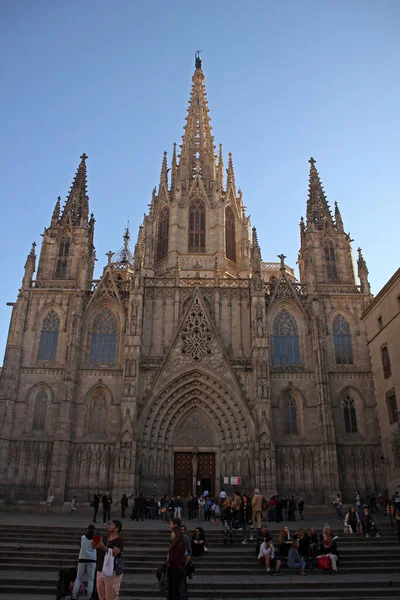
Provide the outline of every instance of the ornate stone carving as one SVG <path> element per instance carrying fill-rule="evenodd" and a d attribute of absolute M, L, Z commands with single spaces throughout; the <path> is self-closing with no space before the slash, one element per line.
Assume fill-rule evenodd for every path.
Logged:
<path fill-rule="evenodd" d="M 210 423 L 197 411 L 195 411 L 183 419 L 174 437 L 174 443 L 178 445 L 205 446 L 215 445 L 215 441 Z"/>
<path fill-rule="evenodd" d="M 212 354 L 211 344 L 212 334 L 208 321 L 198 298 L 196 298 L 188 315 L 184 327 L 182 328 L 181 335 L 182 343 L 181 354 L 190 355 L 195 361 L 199 361 L 203 356 Z"/>

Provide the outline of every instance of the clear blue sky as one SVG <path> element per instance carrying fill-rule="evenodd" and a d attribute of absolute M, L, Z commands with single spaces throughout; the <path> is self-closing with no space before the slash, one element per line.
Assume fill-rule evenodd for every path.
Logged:
<path fill-rule="evenodd" d="M 276 255 L 284 251 L 288 263 L 295 266 L 299 244 L 299 219 L 305 213 L 310 155 L 314 156 L 331 205 L 338 200 L 346 230 L 354 237 L 353 250 L 361 245 L 368 265 L 373 293 L 377 292 L 399 266 L 399 214 L 400 2 L 395 0 L 211 1 L 105 1 L 3 0 L 0 4 L 0 52 L 1 60 L 0 127 L 1 227 L 0 352 L 3 356 L 11 309 L 4 304 L 17 298 L 26 256 L 34 239 L 40 245 L 42 228 L 48 226 L 57 195 L 66 196 L 82 152 L 88 153 L 88 186 L 91 206 L 96 218 L 97 277 L 102 271 L 108 249 L 118 250 L 126 221 L 130 219 L 133 243 L 154 187 L 158 183 L 162 156 L 182 134 L 194 65 L 194 49 L 201 48 L 215 141 L 233 153 L 237 185 L 241 187 L 247 211 L 258 230 L 264 260 L 276 260 Z"/>

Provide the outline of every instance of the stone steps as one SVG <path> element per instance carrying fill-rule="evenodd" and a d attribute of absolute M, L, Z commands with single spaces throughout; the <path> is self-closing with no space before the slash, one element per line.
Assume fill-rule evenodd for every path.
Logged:
<path fill-rule="evenodd" d="M 381 526 L 382 537 L 365 539 L 361 536 L 347 537 L 340 535 L 339 542 L 340 562 L 338 575 L 334 577 L 329 573 L 311 569 L 309 577 L 301 577 L 295 572 L 282 568 L 282 577 L 269 577 L 257 561 L 254 541 L 242 546 L 242 532 L 235 532 L 233 546 L 222 546 L 222 529 L 206 531 L 209 553 L 195 560 L 196 573 L 189 583 L 189 595 L 191 600 L 261 600 L 270 598 L 286 600 L 392 600 L 400 598 L 400 547 L 395 530 Z M 18 526 L 9 531 L 4 528 L 0 534 L 0 596 L 13 600 L 42 600 L 54 598 L 60 561 L 66 569 L 77 561 L 82 528 Z M 130 600 L 159 600 L 163 595 L 159 593 L 155 575 L 156 568 L 165 560 L 169 539 L 169 529 L 167 525 L 161 530 L 124 530 L 125 551 L 124 556 L 124 575 L 120 596 Z M 279 531 L 273 531 L 275 540 Z"/>

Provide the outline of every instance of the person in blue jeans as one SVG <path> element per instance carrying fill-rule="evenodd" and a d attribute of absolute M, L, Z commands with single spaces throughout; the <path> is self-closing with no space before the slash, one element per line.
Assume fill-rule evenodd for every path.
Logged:
<path fill-rule="evenodd" d="M 306 570 L 305 572 L 306 566 L 306 562 L 303 558 L 298 551 L 298 540 L 294 540 L 288 554 L 287 565 L 289 569 L 300 569 L 300 575 L 307 575 Z"/>
<path fill-rule="evenodd" d="M 86 572 L 87 575 L 88 582 L 87 587 L 87 597 L 90 599 L 93 593 L 94 581 L 96 570 L 96 549 L 92 548 L 92 540 L 95 532 L 95 528 L 93 525 L 89 525 L 85 534 L 81 538 L 81 542 L 79 556 L 78 560 L 77 575 L 74 586 L 71 600 L 75 600 L 78 598 L 79 590 Z"/>

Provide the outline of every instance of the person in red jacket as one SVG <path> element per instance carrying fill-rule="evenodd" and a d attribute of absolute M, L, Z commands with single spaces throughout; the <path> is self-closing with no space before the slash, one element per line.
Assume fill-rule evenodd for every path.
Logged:
<path fill-rule="evenodd" d="M 172 528 L 171 533 L 172 542 L 169 548 L 167 564 L 169 585 L 168 596 L 168 600 L 180 600 L 182 595 L 182 590 L 184 582 L 186 545 L 181 527 L 176 526 Z"/>

